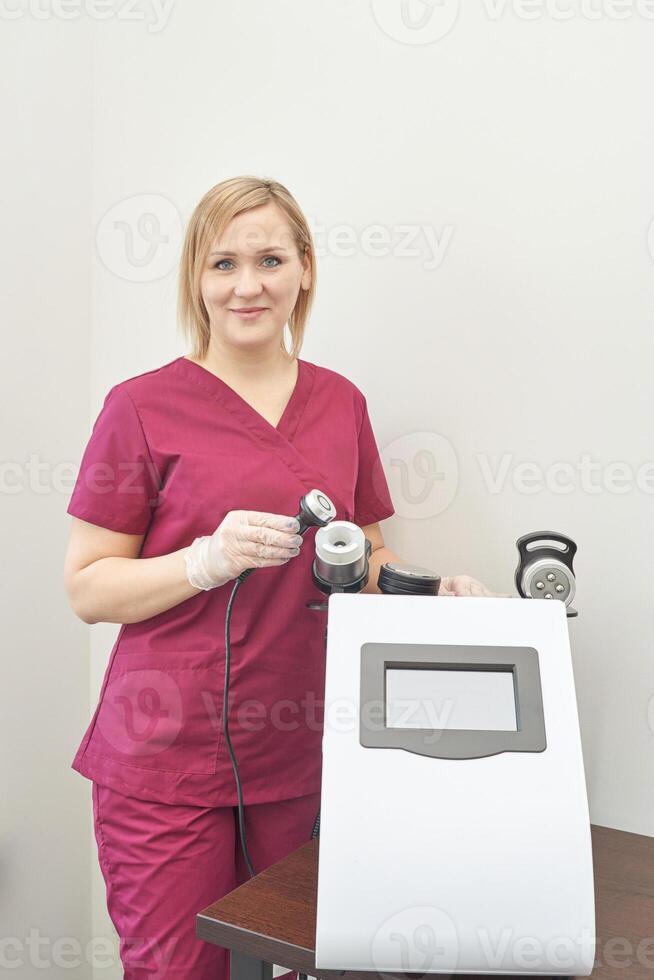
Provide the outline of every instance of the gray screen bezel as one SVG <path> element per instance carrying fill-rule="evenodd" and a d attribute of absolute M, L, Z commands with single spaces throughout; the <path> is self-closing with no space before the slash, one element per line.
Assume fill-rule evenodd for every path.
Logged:
<path fill-rule="evenodd" d="M 538 654 L 534 647 L 393 643 L 366 642 L 361 647 L 359 734 L 360 745 L 367 748 L 395 748 L 421 755 L 444 759 L 467 759 L 487 757 L 505 752 L 541 752 L 547 749 Z M 386 670 L 396 668 L 404 669 L 432 667 L 438 665 L 435 669 L 508 671 L 513 674 L 517 731 L 455 729 L 386 728 Z M 378 724 L 372 724 L 371 712 L 364 706 L 376 707 L 383 720 Z"/>

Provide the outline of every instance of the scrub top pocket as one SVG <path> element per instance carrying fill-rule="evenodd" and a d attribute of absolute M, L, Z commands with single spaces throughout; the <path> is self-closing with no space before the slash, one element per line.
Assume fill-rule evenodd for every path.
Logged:
<path fill-rule="evenodd" d="M 96 722 L 97 753 L 110 757 L 122 765 L 171 772 L 194 774 L 211 774 L 215 772 L 217 755 L 222 737 L 222 694 L 223 674 L 218 665 L 179 665 L 179 655 L 173 654 L 176 664 L 165 665 L 166 652 L 158 654 L 118 654 L 114 660 Z"/>

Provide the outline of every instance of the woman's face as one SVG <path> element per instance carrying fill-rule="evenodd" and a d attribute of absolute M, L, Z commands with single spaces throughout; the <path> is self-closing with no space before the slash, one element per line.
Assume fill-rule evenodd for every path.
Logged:
<path fill-rule="evenodd" d="M 287 217 L 274 203 L 270 202 L 240 214 L 230 222 L 220 239 L 211 244 L 200 282 L 201 292 L 210 320 L 212 339 L 231 346 L 265 347 L 276 348 L 281 343 L 284 327 L 295 305 L 300 288 L 307 290 L 312 281 L 308 254 L 301 261 Z"/>

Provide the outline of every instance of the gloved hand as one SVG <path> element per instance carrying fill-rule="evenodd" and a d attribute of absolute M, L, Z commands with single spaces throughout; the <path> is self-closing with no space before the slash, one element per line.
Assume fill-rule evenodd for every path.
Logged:
<path fill-rule="evenodd" d="M 456 576 L 448 576 L 442 578 L 438 594 L 440 596 L 461 596 L 484 597 L 512 597 L 507 593 L 495 593 L 491 591 L 481 582 L 468 575 L 458 575 Z"/>
<path fill-rule="evenodd" d="M 303 538 L 297 534 L 300 525 L 295 517 L 256 511 L 234 510 L 228 512 L 212 535 L 199 537 L 194 540 L 185 555 L 187 578 L 192 587 L 207 590 L 222 585 L 235 578 L 248 568 L 282 565 L 299 553 Z"/>

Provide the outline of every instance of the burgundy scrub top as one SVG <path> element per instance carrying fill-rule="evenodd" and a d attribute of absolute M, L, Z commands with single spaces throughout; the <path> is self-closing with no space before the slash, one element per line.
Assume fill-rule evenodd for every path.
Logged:
<path fill-rule="evenodd" d="M 223 381 L 184 356 L 164 365 L 119 383 L 110 389 L 87 444 L 67 512 L 88 522 L 121 532 L 145 535 L 140 558 L 165 555 L 190 545 L 196 536 L 212 534 L 229 510 L 240 509 L 295 515 L 302 495 L 314 487 L 325 491 L 337 508 L 336 518 L 365 526 L 395 513 L 362 392 L 344 376 L 299 358 L 296 386 L 276 428 Z M 236 805 L 236 785 L 221 723 L 225 660 L 224 628 L 226 608 L 234 582 L 202 592 L 149 619 L 121 626 L 109 660 L 96 710 L 71 766 L 87 778 L 130 796 L 162 802 L 209 806 Z M 257 569 L 240 586 L 232 609 L 229 726 L 246 803 L 270 802 L 320 791 L 327 612 L 306 608 L 307 600 L 324 598 L 312 581 L 315 527 L 306 532 L 300 554 L 284 565 Z"/>

